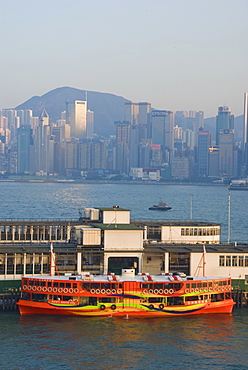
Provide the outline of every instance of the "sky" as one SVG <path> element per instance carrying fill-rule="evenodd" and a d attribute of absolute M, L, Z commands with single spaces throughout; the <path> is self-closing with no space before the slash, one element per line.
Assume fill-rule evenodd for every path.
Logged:
<path fill-rule="evenodd" d="M 115 94 L 135 102 L 149 101 L 153 108 L 171 110 L 204 110 L 206 118 L 217 115 L 218 106 L 227 105 L 232 107 L 232 113 L 236 116 L 243 114 L 243 102 L 244 92 L 248 92 L 248 0 L 71 0 L 0 0 L 0 109 L 16 107 L 35 95 L 40 96 L 53 89 L 65 86 L 91 91 L 96 91 Z"/>

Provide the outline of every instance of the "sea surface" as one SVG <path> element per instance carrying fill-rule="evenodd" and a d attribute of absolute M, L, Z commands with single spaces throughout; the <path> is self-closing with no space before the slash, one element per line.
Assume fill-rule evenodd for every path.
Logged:
<path fill-rule="evenodd" d="M 131 220 L 159 220 L 167 221 L 190 220 L 191 216 L 193 221 L 205 221 L 221 224 L 222 233 L 221 238 L 222 242 L 226 242 L 228 238 L 228 186 L 166 185 L 114 184 L 100 184 L 42 183 L 0 182 L 0 193 L 1 197 L 0 208 L 0 219 L 78 219 L 80 210 L 90 207 L 111 207 L 115 205 L 131 210 Z M 248 191 L 230 191 L 231 219 L 230 226 L 231 242 L 248 242 Z M 151 211 L 147 210 L 151 205 L 159 203 L 160 198 L 173 208 L 165 212 Z"/>
<path fill-rule="evenodd" d="M 233 314 L 218 314 L 184 317 L 144 319 L 122 318 L 91 318 L 47 316 L 31 316 L 21 317 L 17 311 L 0 313 L 0 369 L 68 370 L 72 369 L 107 370 L 128 369 L 141 370 L 174 369 L 172 370 L 248 369 L 248 308 L 234 309 Z M 0 219 L 78 219 L 80 210 L 89 207 L 106 207 L 117 205 L 131 210 L 131 220 L 189 220 L 192 212 L 192 220 L 221 223 L 222 229 L 222 241 L 227 241 L 228 207 L 228 191 L 226 187 L 220 186 L 108 184 L 61 184 L 0 182 L 1 201 L 0 206 Z M 231 191 L 231 241 L 248 242 L 248 191 Z M 172 211 L 162 212 L 148 211 L 149 206 L 158 203 L 160 197 L 172 207 Z"/>
<path fill-rule="evenodd" d="M 61 369 L 68 370 L 72 369 L 113 370 L 122 369 L 149 370 L 166 369 L 181 370 L 185 369 L 189 370 L 236 369 L 243 370 L 248 368 L 248 309 L 234 309 L 233 314 L 214 314 L 160 319 L 104 318 L 93 318 L 46 316 L 21 316 L 16 312 L 0 314 L 0 369 L 57 370 Z"/>

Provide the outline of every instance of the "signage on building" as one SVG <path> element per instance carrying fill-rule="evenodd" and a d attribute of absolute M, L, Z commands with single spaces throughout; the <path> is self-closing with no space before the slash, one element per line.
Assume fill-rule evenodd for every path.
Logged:
<path fill-rule="evenodd" d="M 221 106 L 223 107 L 219 107 L 218 110 L 220 112 L 231 112 L 231 107 L 225 106 Z"/>
<path fill-rule="evenodd" d="M 166 111 L 152 111 L 152 115 L 153 117 L 157 116 L 161 116 L 165 117 L 166 115 Z"/>
<path fill-rule="evenodd" d="M 198 131 L 198 135 L 209 135 L 209 131 Z"/>
<path fill-rule="evenodd" d="M 151 146 L 152 150 L 161 150 L 161 145 L 159 144 L 152 144 Z"/>

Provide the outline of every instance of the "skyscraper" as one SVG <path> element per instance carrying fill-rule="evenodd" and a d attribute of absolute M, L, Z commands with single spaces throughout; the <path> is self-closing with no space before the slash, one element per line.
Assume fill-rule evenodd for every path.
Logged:
<path fill-rule="evenodd" d="M 225 106 L 223 106 L 218 108 L 218 114 L 216 117 L 216 145 L 219 145 L 219 138 L 220 130 L 230 129 L 234 129 L 234 117 L 235 116 L 231 115 L 231 107 Z"/>
<path fill-rule="evenodd" d="M 248 93 L 245 93 L 244 96 L 244 118 L 243 137 L 243 146 L 244 156 L 244 160 L 245 176 L 248 176 Z"/>
<path fill-rule="evenodd" d="M 207 177 L 209 173 L 209 148 L 211 144 L 211 132 L 209 131 L 201 131 L 201 129 L 198 133 L 198 176 L 203 177 Z"/>
<path fill-rule="evenodd" d="M 162 155 L 165 162 L 169 163 L 171 158 L 166 158 L 166 152 L 172 154 L 174 146 L 174 113 L 170 111 L 160 110 L 155 110 L 151 112 L 152 128 L 152 144 L 157 144 L 161 145 Z"/>
<path fill-rule="evenodd" d="M 86 138 L 86 124 L 87 106 L 87 102 L 85 101 L 80 101 L 76 100 L 72 102 L 68 101 L 67 102 L 67 106 L 66 113 L 67 119 L 67 124 L 69 124 L 71 128 L 71 138 L 77 138 L 81 139 Z"/>
<path fill-rule="evenodd" d="M 130 152 L 130 126 L 131 128 L 130 122 L 126 121 L 115 121 L 114 123 L 116 127 L 116 170 L 120 172 L 121 174 L 123 173 L 128 174 L 130 169 L 129 150 Z"/>
<path fill-rule="evenodd" d="M 17 129 L 17 171 L 21 173 L 25 173 L 23 172 L 29 173 L 33 170 L 32 166 L 33 152 L 31 148 L 33 148 L 33 145 L 32 130 L 30 125 L 22 125 L 21 127 Z"/>
<path fill-rule="evenodd" d="M 224 130 L 220 130 L 219 137 L 219 175 L 221 176 L 225 176 L 232 177 L 234 174 L 234 130 L 232 129 L 222 129 Z"/>

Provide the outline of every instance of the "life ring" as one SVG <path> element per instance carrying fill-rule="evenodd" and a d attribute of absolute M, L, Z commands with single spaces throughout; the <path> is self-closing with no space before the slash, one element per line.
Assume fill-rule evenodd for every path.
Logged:
<path fill-rule="evenodd" d="M 210 292 L 214 289 L 212 287 L 209 287 L 209 292 Z"/>
<path fill-rule="evenodd" d="M 69 288 L 69 293 L 73 293 L 73 288 Z"/>
<path fill-rule="evenodd" d="M 112 289 L 112 294 L 116 294 L 116 289 Z"/>
<path fill-rule="evenodd" d="M 74 293 L 76 293 L 76 295 L 79 291 L 79 289 L 77 287 L 75 290 L 74 288 Z"/>
<path fill-rule="evenodd" d="M 42 289 L 43 292 L 46 292 L 47 291 L 47 287 L 45 285 Z"/>
<path fill-rule="evenodd" d="M 106 294 L 111 294 L 111 289 L 107 289 L 106 292 Z"/>
<path fill-rule="evenodd" d="M 36 291 L 36 286 L 32 286 L 32 291 Z"/>
<path fill-rule="evenodd" d="M 90 292 L 91 294 L 95 294 L 95 289 L 91 289 Z"/>
<path fill-rule="evenodd" d="M 39 285 L 37 288 L 37 292 L 38 290 L 40 292 L 42 289 L 41 285 L 40 287 Z"/>
<path fill-rule="evenodd" d="M 105 289 L 101 289 L 101 294 L 105 294 Z"/>
<path fill-rule="evenodd" d="M 68 288 L 64 288 L 64 293 L 68 293 Z"/>
<path fill-rule="evenodd" d="M 147 294 L 148 292 L 147 288 L 146 290 L 145 288 L 142 292 L 143 294 Z"/>
<path fill-rule="evenodd" d="M 27 288 L 28 290 L 32 290 L 32 286 L 29 285 Z"/>
<path fill-rule="evenodd" d="M 155 289 L 154 292 L 154 294 L 158 294 L 159 290 L 158 292 L 158 289 Z"/>
<path fill-rule="evenodd" d="M 189 293 L 189 289 L 187 287 L 185 290 L 185 293 Z"/>
<path fill-rule="evenodd" d="M 153 294 L 153 290 L 151 289 L 149 289 L 149 294 Z"/>
<path fill-rule="evenodd" d="M 100 289 L 96 289 L 95 293 L 96 291 L 96 294 L 100 294 Z"/>
<path fill-rule="evenodd" d="M 101 305 L 100 308 L 101 310 L 105 310 L 106 306 L 105 308 L 105 305 Z"/>
<path fill-rule="evenodd" d="M 57 287 L 54 287 L 53 290 L 53 292 L 57 292 Z"/>
<path fill-rule="evenodd" d="M 121 289 L 117 289 L 117 293 L 120 294 L 122 293 L 122 290 Z"/>
<path fill-rule="evenodd" d="M 58 293 L 62 293 L 63 292 L 63 288 L 59 287 L 61 288 L 58 288 Z"/>
<path fill-rule="evenodd" d="M 168 294 L 169 292 L 168 288 L 167 290 L 166 288 L 164 291 L 164 294 Z"/>
<path fill-rule="evenodd" d="M 222 289 L 219 285 L 218 290 L 219 292 L 223 290 Z"/>
<path fill-rule="evenodd" d="M 169 294 L 173 294 L 174 292 L 174 290 L 173 289 L 169 289 Z"/>
<path fill-rule="evenodd" d="M 152 304 L 150 304 L 149 307 L 150 309 L 154 309 L 154 305 Z"/>
<path fill-rule="evenodd" d="M 195 288 L 195 292 L 199 292 L 199 288 Z"/>
<path fill-rule="evenodd" d="M 222 287 L 222 291 L 225 291 L 225 287 L 223 285 Z"/>
<path fill-rule="evenodd" d="M 111 309 L 114 310 L 116 309 L 116 305 L 114 303 L 112 306 L 111 304 Z"/>
<path fill-rule="evenodd" d="M 164 304 L 160 304 L 159 307 L 161 309 L 165 308 L 164 307 Z"/>
<path fill-rule="evenodd" d="M 25 290 L 27 290 L 27 286 L 25 285 L 23 285 L 22 289 Z"/>
<path fill-rule="evenodd" d="M 190 293 L 193 293 L 194 292 L 194 288 L 190 288 Z"/>
<path fill-rule="evenodd" d="M 159 289 L 159 294 L 163 294 L 163 289 Z"/>
<path fill-rule="evenodd" d="M 52 287 L 48 287 L 47 291 L 50 292 L 52 292 L 53 288 L 52 290 Z"/>

